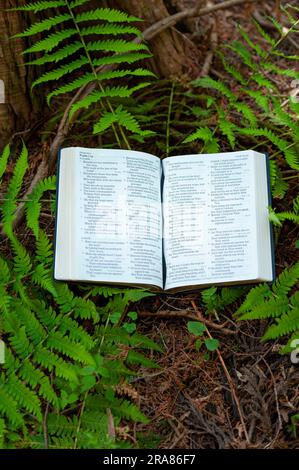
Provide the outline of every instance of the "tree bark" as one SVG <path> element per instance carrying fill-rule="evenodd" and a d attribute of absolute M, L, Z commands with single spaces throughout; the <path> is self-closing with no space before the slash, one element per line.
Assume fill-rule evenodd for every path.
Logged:
<path fill-rule="evenodd" d="M 198 51 L 195 45 L 185 34 L 174 28 L 167 29 L 150 41 L 150 48 L 154 58 L 150 60 L 153 71 L 161 77 L 181 77 L 185 74 L 189 79 L 197 76 L 200 68 L 198 62 Z M 107 6 L 125 11 L 144 20 L 141 24 L 136 25 L 143 30 L 160 20 L 180 10 L 173 0 L 168 2 L 164 0 L 107 0 Z M 168 8 L 176 9 L 170 12 Z"/>
<path fill-rule="evenodd" d="M 1 5 L 4 8 L 0 13 L 0 78 L 2 86 L 5 88 L 4 99 L 0 99 L 0 147 L 3 147 L 12 132 L 23 130 L 27 126 L 31 116 L 32 104 L 32 100 L 30 94 L 30 86 L 28 72 L 24 64 L 24 58 L 21 54 L 25 47 L 25 41 L 22 39 L 9 39 L 14 35 L 23 31 L 26 27 L 23 13 L 17 12 L 6 12 L 4 9 L 15 7 L 23 3 L 15 0 L 2 0 Z"/>

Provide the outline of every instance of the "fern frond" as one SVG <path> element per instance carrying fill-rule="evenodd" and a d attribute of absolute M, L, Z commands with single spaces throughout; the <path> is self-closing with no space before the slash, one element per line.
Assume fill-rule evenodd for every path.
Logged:
<path fill-rule="evenodd" d="M 198 86 L 205 88 L 210 88 L 216 90 L 227 98 L 232 102 L 236 100 L 236 97 L 230 90 L 223 82 L 219 80 L 215 80 L 210 77 L 204 77 L 199 79 L 198 79 L 193 82 L 193 85 Z"/>
<path fill-rule="evenodd" d="M 213 134 L 209 128 L 205 127 L 201 127 L 188 136 L 184 139 L 183 143 L 189 143 L 199 139 L 203 140 L 205 142 L 212 140 L 213 136 Z"/>
<path fill-rule="evenodd" d="M 80 58 L 70 63 L 61 66 L 49 72 L 47 72 L 41 76 L 36 80 L 32 83 L 32 88 L 41 83 L 57 80 L 73 72 L 78 69 L 79 69 L 84 65 L 88 64 L 88 58 L 86 57 L 81 56 Z"/>
<path fill-rule="evenodd" d="M 67 336 L 63 336 L 60 332 L 54 332 L 49 335 L 47 342 L 47 347 L 52 348 L 57 351 L 62 353 L 75 360 L 84 364 L 94 364 L 94 360 L 90 353 L 79 343 L 76 343 L 69 340 Z"/>
<path fill-rule="evenodd" d="M 95 34 L 98 35 L 115 35 L 128 34 L 132 34 L 136 36 L 141 36 L 141 31 L 137 28 L 132 26 L 122 25 L 110 23 L 111 24 L 105 24 L 89 26 L 89 27 L 82 28 L 81 33 L 82 36 L 86 36 Z"/>
<path fill-rule="evenodd" d="M 29 253 L 28 253 L 23 245 L 14 237 L 11 240 L 13 251 L 15 256 L 14 257 L 14 269 L 15 273 L 18 277 L 19 278 L 23 277 L 29 274 L 31 270 L 32 265 Z"/>
<path fill-rule="evenodd" d="M 36 417 L 38 421 L 42 421 L 41 405 L 35 393 L 28 388 L 21 380 L 19 380 L 15 374 L 10 374 L 7 380 L 6 385 L 6 390 L 20 406 Z"/>
<path fill-rule="evenodd" d="M 228 48 L 232 50 L 241 58 L 243 63 L 247 65 L 251 70 L 256 71 L 257 71 L 257 67 L 256 63 L 252 60 L 252 55 L 244 45 L 242 42 L 238 41 L 234 41 L 231 45 L 227 45 Z"/>
<path fill-rule="evenodd" d="M 127 111 L 122 108 L 120 105 L 114 112 L 106 112 L 94 126 L 93 130 L 94 134 L 100 133 L 109 128 L 112 124 L 116 122 L 120 125 L 124 127 L 132 132 L 137 134 L 144 135 L 145 131 L 141 131 L 139 124 L 135 118 Z"/>
<path fill-rule="evenodd" d="M 288 148 L 290 143 L 279 137 L 273 132 L 270 130 L 265 128 L 263 129 L 254 129 L 239 129 L 239 132 L 246 135 L 257 136 L 263 136 L 267 138 L 282 151 L 285 156 L 286 160 L 290 166 L 290 167 L 295 169 L 299 169 L 299 162 L 298 155 Z"/>
<path fill-rule="evenodd" d="M 23 425 L 23 418 L 18 406 L 16 402 L 8 393 L 2 381 L 2 378 L 0 378 L 0 411 L 2 415 L 6 416 L 13 426 L 17 428 Z"/>
<path fill-rule="evenodd" d="M 126 53 L 132 51 L 148 50 L 148 48 L 145 44 L 141 43 L 135 43 L 131 41 L 127 41 L 123 39 L 119 39 L 109 40 L 110 39 L 103 41 L 91 41 L 86 44 L 87 50 L 90 52 L 100 51 L 120 53 Z"/>
<path fill-rule="evenodd" d="M 49 239 L 45 233 L 45 232 L 40 229 L 39 228 L 38 236 L 36 242 L 36 260 L 43 263 L 43 264 L 47 264 L 51 262 L 52 261 L 53 253 L 52 245 Z"/>
<path fill-rule="evenodd" d="M 253 19 L 253 21 L 258 31 L 261 35 L 272 48 L 274 46 L 276 42 L 274 38 L 272 38 L 258 22 L 259 21 L 257 21 Z"/>
<path fill-rule="evenodd" d="M 64 7 L 65 5 L 65 0 L 57 0 L 55 1 L 46 0 L 42 1 L 38 1 L 34 3 L 31 3 L 17 7 L 11 8 L 10 11 L 32 11 L 35 13 L 46 10 L 52 8 Z"/>
<path fill-rule="evenodd" d="M 20 155 L 16 163 L 14 168 L 13 175 L 9 183 L 5 197 L 5 200 L 1 208 L 2 215 L 3 219 L 3 228 L 6 234 L 10 237 L 12 237 L 12 225 L 15 211 L 17 206 L 16 199 L 19 192 L 20 191 L 24 176 L 28 167 L 28 152 L 24 143 Z"/>
<path fill-rule="evenodd" d="M 90 11 L 89 11 L 76 15 L 75 20 L 78 24 L 82 22 L 101 20 L 107 21 L 111 23 L 126 22 L 132 22 L 141 21 L 140 19 L 133 16 L 130 16 L 126 13 L 118 10 L 106 8 L 102 8 Z"/>
<path fill-rule="evenodd" d="M 28 54 L 31 53 L 44 51 L 48 52 L 55 48 L 56 47 L 63 41 L 77 34 L 77 30 L 73 28 L 69 29 L 64 29 L 63 31 L 59 31 L 48 36 L 44 39 L 41 40 L 37 42 L 32 46 L 24 51 L 24 54 Z"/>
<path fill-rule="evenodd" d="M 260 304 L 262 305 L 266 299 L 270 297 L 272 295 L 270 287 L 266 284 L 261 284 L 251 289 L 246 298 L 239 308 L 236 313 L 238 314 L 246 312 L 254 308 Z"/>
<path fill-rule="evenodd" d="M 40 200 L 43 194 L 47 191 L 54 191 L 56 188 L 56 176 L 51 176 L 46 178 L 41 181 L 36 185 L 31 193 L 28 197 L 28 201 L 26 201 L 25 206 L 27 225 L 30 229 L 31 228 L 36 238 L 38 238 L 39 234 L 39 225 L 38 221 L 40 216 L 41 204 Z"/>
<path fill-rule="evenodd" d="M 235 147 L 235 143 L 236 139 L 235 137 L 236 125 L 227 119 L 222 110 L 219 110 L 219 127 L 224 136 L 226 136 L 233 150 Z"/>
<path fill-rule="evenodd" d="M 287 269 L 284 270 L 279 276 L 275 282 L 273 286 L 273 292 L 277 297 L 286 296 L 293 286 L 298 282 L 299 278 L 299 262 L 296 262 L 291 268 Z"/>
<path fill-rule="evenodd" d="M 75 103 L 72 107 L 70 113 L 70 118 L 77 111 L 82 108 L 86 109 L 92 104 L 94 104 L 107 97 L 115 97 L 126 98 L 132 95 L 137 90 L 147 86 L 151 83 L 147 82 L 135 86 L 130 88 L 127 86 L 110 87 L 106 87 L 103 91 L 96 90 L 83 99 Z"/>
<path fill-rule="evenodd" d="M 71 15 L 67 13 L 66 14 L 58 15 L 54 17 L 44 19 L 44 20 L 35 23 L 31 25 L 28 29 L 23 32 L 13 36 L 13 38 L 17 38 L 26 37 L 32 36 L 50 29 L 60 24 L 67 22 L 67 21 L 72 19 Z"/>
<path fill-rule="evenodd" d="M 46 54 L 39 58 L 32 61 L 25 63 L 28 65 L 43 65 L 47 63 L 56 63 L 60 61 L 69 57 L 78 51 L 83 48 L 83 44 L 81 42 L 77 41 L 73 43 L 68 45 L 67 45 L 51 54 Z"/>
<path fill-rule="evenodd" d="M 99 73 L 96 76 L 92 73 L 88 73 L 68 84 L 64 85 L 50 93 L 47 98 L 48 104 L 52 98 L 52 97 L 71 92 L 96 80 L 110 80 L 116 78 L 121 78 L 129 75 L 134 76 L 155 76 L 151 71 L 141 68 L 133 70 L 126 70 L 110 71 Z"/>
<path fill-rule="evenodd" d="M 2 181 L 2 177 L 6 169 L 9 156 L 10 156 L 10 146 L 8 145 L 6 145 L 0 157 L 0 185 Z"/>
<path fill-rule="evenodd" d="M 39 264 L 35 266 L 31 275 L 31 280 L 32 278 L 33 283 L 41 287 L 46 291 L 50 292 L 55 298 L 56 294 L 56 290 L 53 284 L 52 272 L 52 268 L 48 268 L 43 264 Z"/>
<path fill-rule="evenodd" d="M 289 307 L 288 302 L 288 298 L 283 296 L 279 298 L 273 298 L 263 303 L 261 303 L 254 307 L 248 312 L 241 315 L 240 320 L 252 320 L 269 318 L 280 317 L 282 314 L 287 312 Z"/>
<path fill-rule="evenodd" d="M 264 341 L 272 339 L 275 339 L 279 337 L 284 336 L 295 331 L 299 329 L 299 309 L 296 308 L 285 314 L 281 316 L 281 317 L 278 321 L 278 323 L 270 326 L 262 338 Z"/>

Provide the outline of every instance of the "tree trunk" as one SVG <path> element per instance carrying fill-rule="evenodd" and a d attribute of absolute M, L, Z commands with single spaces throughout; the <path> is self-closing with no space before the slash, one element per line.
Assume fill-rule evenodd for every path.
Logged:
<path fill-rule="evenodd" d="M 185 34 L 174 28 L 169 28 L 158 35 L 150 41 L 150 48 L 153 54 L 153 58 L 151 61 L 153 71 L 162 77 L 181 77 L 185 74 L 189 79 L 197 76 L 199 71 L 198 56 L 198 50 L 191 40 Z M 168 16 L 181 10 L 185 5 L 180 3 L 176 0 L 107 0 L 107 6 L 123 10 L 132 15 L 144 19 L 143 23 L 136 25 L 143 30 L 152 25 L 156 22 Z M 98 5 L 98 1 L 94 1 L 94 5 Z"/>
<path fill-rule="evenodd" d="M 24 63 L 24 58 L 21 54 L 25 47 L 24 39 L 8 39 L 12 36 L 23 31 L 26 26 L 23 13 L 17 12 L 6 12 L 3 10 L 0 13 L 0 77 L 1 83 L 0 94 L 0 151 L 8 139 L 12 132 L 22 130 L 27 126 L 30 119 L 32 107 L 32 103 L 30 95 L 30 87 L 28 75 Z M 1 5 L 4 9 L 15 7 L 22 2 L 15 0 L 2 0 Z M 3 89 L 6 91 L 2 94 Z"/>

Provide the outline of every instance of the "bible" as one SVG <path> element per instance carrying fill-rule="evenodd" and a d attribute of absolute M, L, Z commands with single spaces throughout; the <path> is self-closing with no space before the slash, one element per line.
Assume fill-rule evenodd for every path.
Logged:
<path fill-rule="evenodd" d="M 201 154 L 173 156 L 162 159 L 148 153 L 129 150 L 72 147 L 59 150 L 58 193 L 56 224 L 54 276 L 55 280 L 138 286 L 150 289 L 174 292 L 212 285 L 232 285 L 274 281 L 274 271 L 272 233 L 268 215 L 270 199 L 267 156 L 252 150 L 213 154 Z"/>

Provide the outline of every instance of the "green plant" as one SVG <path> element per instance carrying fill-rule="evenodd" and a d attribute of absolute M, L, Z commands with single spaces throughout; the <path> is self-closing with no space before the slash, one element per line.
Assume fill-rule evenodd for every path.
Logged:
<path fill-rule="evenodd" d="M 206 331 L 206 327 L 202 322 L 196 321 L 189 321 L 187 324 L 188 332 L 194 335 L 198 338 L 195 343 L 195 346 L 198 351 L 202 347 L 202 342 L 199 338 L 203 336 L 207 330 Z M 219 346 L 219 340 L 209 337 L 204 338 L 204 343 L 207 350 L 211 352 L 216 350 Z"/>
<path fill-rule="evenodd" d="M 266 33 L 259 24 L 255 23 L 258 30 L 264 41 L 265 47 L 261 48 L 258 44 L 253 43 L 247 33 L 242 28 L 238 29 L 244 41 L 236 41 L 226 47 L 231 51 L 229 55 L 223 51 L 218 52 L 227 77 L 222 79 L 216 79 L 209 77 L 204 77 L 193 82 L 194 86 L 210 90 L 217 94 L 207 97 L 207 108 L 212 110 L 217 119 L 217 124 L 213 131 L 206 127 L 200 127 L 185 139 L 185 143 L 200 140 L 204 143 L 202 151 L 211 152 L 210 145 L 216 150 L 221 135 L 225 138 L 231 148 L 248 148 L 248 143 L 252 142 L 252 148 L 264 152 L 265 150 L 269 152 L 272 190 L 274 196 L 282 198 L 288 189 L 287 178 L 283 178 L 283 165 L 287 164 L 294 171 L 295 175 L 299 168 L 299 161 L 298 157 L 299 143 L 298 118 L 299 105 L 291 96 L 282 103 L 276 84 L 278 77 L 286 77 L 290 82 L 294 79 L 299 79 L 299 74 L 292 65 L 299 58 L 295 56 L 286 56 L 278 49 L 286 36 L 296 29 L 297 21 L 291 17 L 291 24 L 287 34 L 280 25 L 274 22 L 275 26 L 278 30 L 279 37 L 275 40 Z M 275 64 L 276 59 L 283 56 L 291 67 L 282 68 Z M 241 60 L 244 69 L 236 68 L 235 64 L 236 60 Z"/>
<path fill-rule="evenodd" d="M 112 127 L 114 134 L 119 146 L 130 147 L 127 137 L 123 129 L 142 136 L 152 134 L 148 131 L 142 130 L 138 122 L 122 103 L 124 99 L 129 97 L 137 90 L 147 86 L 150 82 L 142 82 L 132 87 L 125 85 L 119 85 L 119 81 L 125 77 L 153 77 L 153 73 L 143 67 L 115 69 L 119 66 L 126 64 L 130 66 L 151 56 L 147 46 L 141 42 L 141 34 L 139 30 L 130 24 L 139 20 L 120 11 L 107 8 L 87 9 L 78 13 L 78 6 L 88 6 L 89 0 L 70 0 L 50 1 L 46 0 L 33 3 L 27 3 L 14 9 L 21 11 L 30 11 L 35 13 L 56 8 L 59 12 L 53 16 L 49 16 L 32 24 L 29 28 L 15 37 L 33 38 L 38 34 L 44 36 L 41 40 L 35 41 L 32 46 L 25 50 L 23 54 L 39 54 L 38 58 L 32 60 L 27 63 L 39 67 L 54 64 L 50 70 L 44 73 L 32 83 L 32 88 L 41 84 L 59 83 L 55 89 L 48 94 L 47 100 L 49 105 L 54 97 L 70 93 L 74 94 L 87 86 L 92 87 L 92 91 L 82 98 L 79 92 L 70 109 L 70 117 L 82 108 L 86 109 L 93 108 L 98 116 L 93 128 L 95 134 L 101 133 Z M 112 103 L 113 98 L 118 100 L 115 108 Z M 136 40 L 127 40 L 132 35 Z"/>
<path fill-rule="evenodd" d="M 8 238 L 12 257 L 0 257 L 0 334 L 5 344 L 5 362 L 0 369 L 0 446 L 5 447 L 46 447 L 55 448 L 116 447 L 120 445 L 118 436 L 109 435 L 109 422 L 113 419 L 116 431 L 122 420 L 148 421 L 133 402 L 118 390 L 119 385 L 130 387 L 130 378 L 135 374 L 133 366 L 137 363 L 147 367 L 156 367 L 155 363 L 144 355 L 147 349 L 159 351 L 159 346 L 130 327 L 136 319 L 136 314 L 129 309 L 131 304 L 151 294 L 145 291 L 104 287 L 78 287 L 76 295 L 66 283 L 54 282 L 52 275 L 53 254 L 51 242 L 39 224 L 41 204 L 47 204 L 41 199 L 43 195 L 55 191 L 55 177 L 40 182 L 26 202 L 27 227 L 32 233 L 30 245 L 35 247 L 29 252 L 18 238 L 13 229 L 13 222 L 17 201 L 28 165 L 28 153 L 24 144 L 17 160 L 0 209 L 4 231 Z M 0 179 L 3 174 L 11 151 L 7 145 L 0 159 Z M 123 315 L 127 309 L 129 319 L 122 325 L 115 321 L 115 311 Z M 101 308 L 97 301 L 101 297 L 107 300 Z M 121 447 L 128 446 L 128 442 L 122 442 Z"/>
<path fill-rule="evenodd" d="M 272 319 L 271 325 L 267 329 L 262 340 L 271 340 L 286 336 L 292 335 L 287 344 L 282 350 L 282 352 L 290 352 L 290 344 L 292 340 L 299 337 L 299 291 L 292 294 L 292 290 L 296 285 L 299 279 L 299 261 L 294 266 L 285 269 L 276 280 L 271 288 L 268 284 L 262 284 L 253 288 L 249 293 L 246 298 L 237 311 L 236 314 L 239 320 L 253 320 Z"/>

